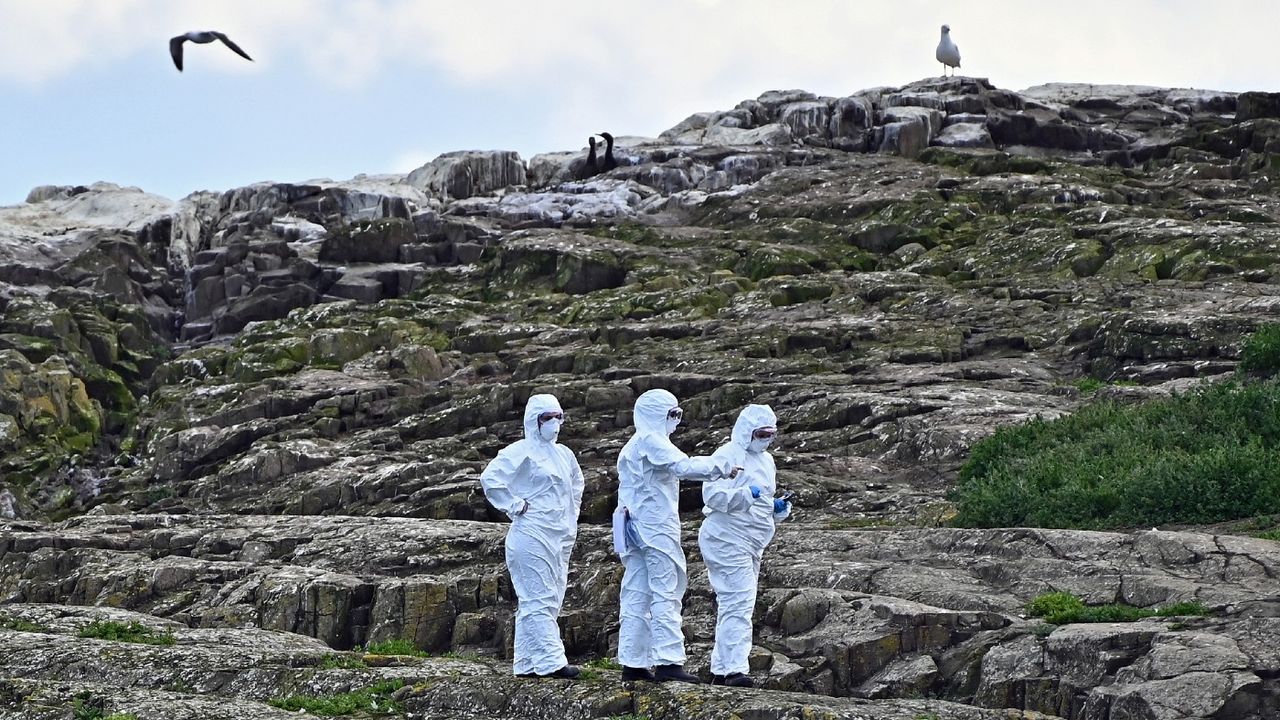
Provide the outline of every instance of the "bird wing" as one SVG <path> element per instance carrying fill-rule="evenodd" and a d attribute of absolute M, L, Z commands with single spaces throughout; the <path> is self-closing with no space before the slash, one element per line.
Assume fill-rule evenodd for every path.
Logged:
<path fill-rule="evenodd" d="M 185 41 L 185 36 L 177 36 L 170 39 L 169 44 L 169 48 L 171 56 L 176 67 L 181 72 L 183 69 L 183 44 Z"/>
<path fill-rule="evenodd" d="M 252 58 L 241 48 L 224 34 L 216 32 L 213 34 L 222 42 L 234 52 L 244 58 L 252 61 Z"/>

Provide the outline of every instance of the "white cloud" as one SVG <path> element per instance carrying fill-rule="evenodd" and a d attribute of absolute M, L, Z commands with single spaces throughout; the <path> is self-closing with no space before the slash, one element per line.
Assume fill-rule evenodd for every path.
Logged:
<path fill-rule="evenodd" d="M 238 39 L 263 67 L 283 53 L 298 54 L 313 71 L 342 87 L 354 86 L 381 72 L 435 72 L 457 84 L 507 86 L 534 83 L 552 89 L 610 87 L 630 98 L 643 94 L 669 106 L 711 96 L 722 103 L 728 88 L 740 95 L 778 86 L 804 86 L 829 92 L 847 92 L 871 84 L 902 83 L 937 71 L 931 54 L 939 23 L 950 22 L 965 59 L 965 70 L 1008 86 L 1066 79 L 1187 84 L 1236 76 L 1266 81 L 1272 61 L 1269 36 L 1280 14 L 1273 0 L 1239 0 L 1227 3 L 1085 0 L 1069 5 L 990 0 L 940 6 L 932 2 L 856 3 L 843 0 L 651 0 L 642 6 L 581 0 L 219 0 L 0 0 L 0 82 L 43 83 L 91 63 L 99 64 L 140 51 L 162 53 L 169 35 L 212 26 Z M 209 53 L 219 69 L 239 68 L 230 55 Z"/>

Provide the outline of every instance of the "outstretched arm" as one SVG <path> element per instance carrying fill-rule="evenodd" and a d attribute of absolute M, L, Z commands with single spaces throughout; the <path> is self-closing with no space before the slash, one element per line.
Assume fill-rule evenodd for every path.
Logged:
<path fill-rule="evenodd" d="M 682 479 L 700 481 L 707 481 L 729 476 L 733 470 L 733 463 L 725 458 L 721 458 L 714 456 L 706 456 L 686 457 L 682 460 L 671 464 L 668 469 L 678 477 Z"/>

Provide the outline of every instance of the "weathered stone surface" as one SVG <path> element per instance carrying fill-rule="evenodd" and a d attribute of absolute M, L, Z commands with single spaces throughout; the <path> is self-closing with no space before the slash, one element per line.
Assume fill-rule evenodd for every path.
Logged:
<path fill-rule="evenodd" d="M 446 200 L 459 200 L 486 194 L 505 187 L 525 184 L 526 168 L 518 153 L 510 151 L 461 151 L 447 153 L 412 172 L 405 178 L 408 184 Z"/>
<path fill-rule="evenodd" d="M 745 402 L 769 402 L 780 414 L 779 483 L 796 491 L 796 510 L 765 557 L 751 667 L 763 693 L 688 688 L 617 689 L 610 683 L 553 684 L 532 712 L 497 660 L 424 670 L 406 701 L 415 717 L 456 716 L 458 703 L 479 698 L 494 716 L 709 715 L 875 717 L 986 717 L 1046 711 L 1070 718 L 1227 717 L 1258 720 L 1276 715 L 1275 545 L 1212 528 L 1182 533 L 948 529 L 946 490 L 973 443 L 1003 424 L 1070 413 L 1089 397 L 1078 380 L 1116 381 L 1090 394 L 1132 403 L 1231 376 L 1244 337 L 1280 310 L 1280 207 L 1273 192 L 1280 126 L 1255 99 L 1208 91 L 1054 84 L 1012 93 L 975 78 L 941 78 L 829 99 L 799 90 L 769 92 L 723 112 L 698 113 L 655 139 L 618 138 L 619 168 L 586 182 L 572 180 L 575 152 L 539 157 L 525 170 L 510 153 L 449 155 L 412 175 L 248 186 L 173 202 L 111 185 L 36 189 L 29 203 L 0 211 L 0 385 L 0 600 L 25 614 L 63 606 L 61 653 L 79 652 L 72 621 L 83 612 L 143 611 L 142 623 L 174 623 L 175 632 L 298 633 L 319 649 L 406 638 L 423 648 L 503 655 L 511 639 L 513 599 L 502 563 L 502 517 L 485 503 L 475 478 L 488 458 L 521 433 L 520 410 L 532 392 L 556 392 L 570 417 L 563 439 L 579 456 L 588 483 L 563 626 L 572 659 L 602 658 L 616 645 L 618 563 L 607 549 L 616 453 L 629 434 L 634 397 L 655 386 L 675 391 L 687 413 L 675 442 L 695 455 L 716 447 Z M 1212 617 L 1052 630 L 1022 617 L 1025 602 L 1049 589 L 1144 607 L 1197 599 Z M 112 697 L 196 716 L 214 695 L 133 683 L 141 675 L 76 676 L 50 671 L 1 681 L 67 716 L 76 682 Z M 715 608 L 694 540 L 700 496 L 692 484 L 682 493 L 692 580 L 685 610 L 691 669 L 706 674 Z M 337 677 L 302 650 L 269 661 L 281 683 Z M 258 690 L 225 695 L 226 708 L 271 718 Z M 374 659 L 379 672 L 417 661 Z"/>

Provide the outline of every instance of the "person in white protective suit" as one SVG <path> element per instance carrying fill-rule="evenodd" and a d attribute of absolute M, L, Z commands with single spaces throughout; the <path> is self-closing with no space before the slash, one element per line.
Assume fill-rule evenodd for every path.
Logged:
<path fill-rule="evenodd" d="M 620 624 L 617 659 L 623 667 L 622 680 L 632 680 L 701 682 L 696 676 L 684 671 L 685 653 L 681 611 L 687 580 L 685 556 L 681 544 L 681 529 L 678 509 L 679 479 L 708 480 L 732 475 L 738 471 L 727 458 L 689 457 L 672 443 L 668 437 L 680 423 L 683 413 L 674 394 L 657 388 L 643 393 L 635 403 L 633 417 L 636 431 L 619 454 L 617 465 L 619 477 L 619 504 L 614 516 L 614 543 L 625 567 L 620 593 Z"/>
<path fill-rule="evenodd" d="M 713 683 L 739 687 L 753 687 L 749 675 L 748 657 L 752 644 L 752 614 L 754 609 L 762 554 L 774 535 L 775 525 L 790 514 L 790 504 L 785 499 L 772 497 L 776 491 L 776 470 L 773 458 L 766 450 L 777 434 L 775 413 L 766 405 L 751 404 L 742 410 L 732 431 L 731 440 L 713 453 L 712 457 L 742 467 L 743 471 L 734 478 L 705 483 L 702 487 L 705 519 L 699 531 L 699 545 L 717 601 L 718 611 L 711 665 Z"/>
<path fill-rule="evenodd" d="M 524 438 L 505 447 L 485 468 L 480 479 L 486 497 L 493 506 L 507 514 L 512 521 L 505 540 L 506 562 L 517 597 L 512 672 L 518 677 L 577 678 L 580 669 L 568 664 L 557 621 L 566 592 L 570 555 L 576 539 L 577 523 L 584 487 L 583 475 L 572 450 L 556 442 L 563 420 L 563 411 L 554 395 L 542 394 L 530 396 L 523 415 Z"/>

